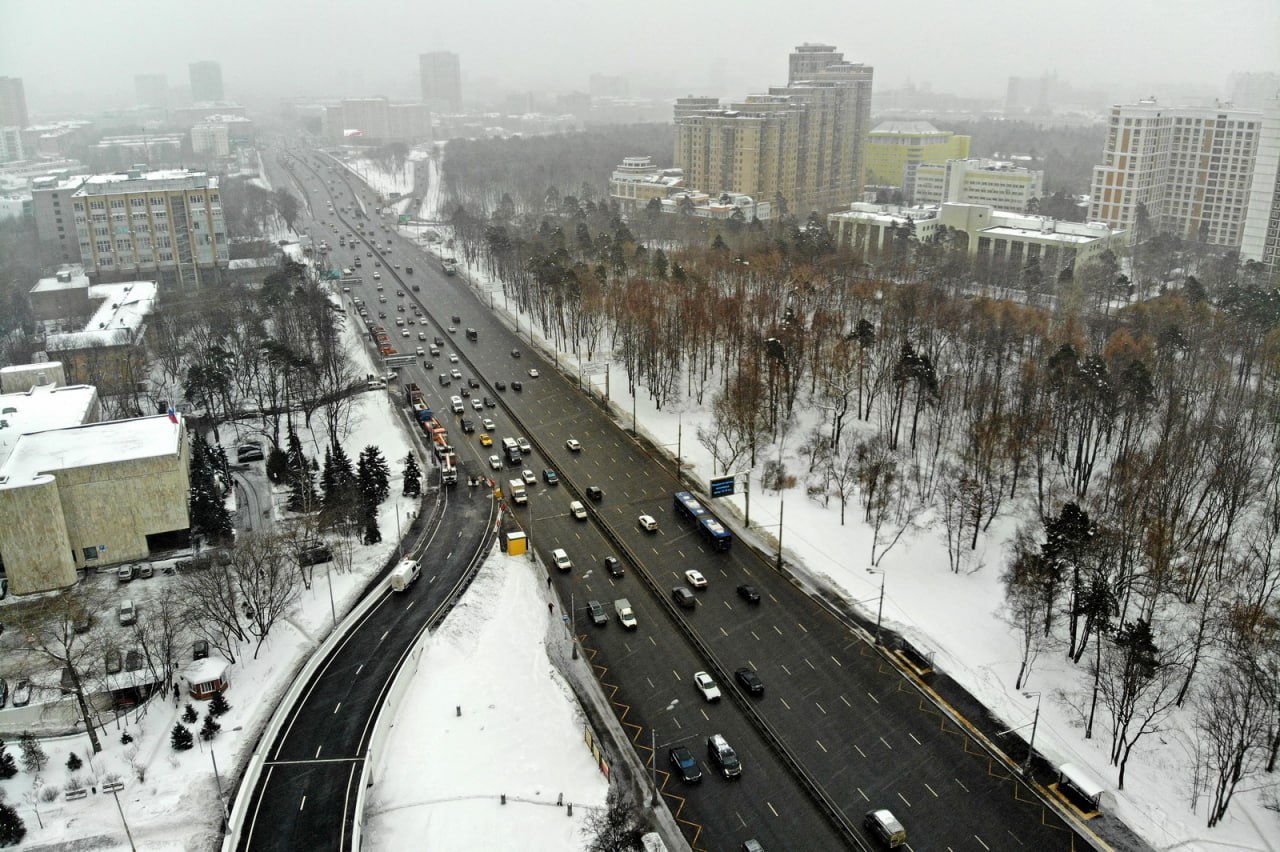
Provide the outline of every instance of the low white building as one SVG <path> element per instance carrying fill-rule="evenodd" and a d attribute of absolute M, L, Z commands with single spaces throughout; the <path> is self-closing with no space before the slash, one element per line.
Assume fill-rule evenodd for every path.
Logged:
<path fill-rule="evenodd" d="M 749 223 L 753 220 L 767 221 L 773 218 L 772 202 L 758 202 L 751 196 L 739 193 L 724 192 L 715 197 L 696 190 L 680 190 L 661 200 L 662 212 L 666 213 L 721 220 L 731 220 L 738 214 L 742 222 Z"/>
<path fill-rule="evenodd" d="M 643 209 L 653 198 L 664 199 L 674 190 L 684 187 L 683 170 L 678 168 L 662 169 L 656 166 L 649 156 L 624 157 L 623 163 L 612 172 L 609 184 L 610 197 L 625 210 Z"/>
<path fill-rule="evenodd" d="M 204 123 L 193 126 L 190 132 L 193 153 L 199 155 L 206 155 L 218 158 L 230 156 L 230 133 L 226 123 Z"/>
<path fill-rule="evenodd" d="M 987 205 L 1000 210 L 1029 212 L 1030 202 L 1043 197 L 1043 172 L 1020 167 L 1010 162 L 982 159 L 951 159 L 942 164 L 922 164 L 916 167 L 912 204 L 940 204 L 945 202 Z"/>

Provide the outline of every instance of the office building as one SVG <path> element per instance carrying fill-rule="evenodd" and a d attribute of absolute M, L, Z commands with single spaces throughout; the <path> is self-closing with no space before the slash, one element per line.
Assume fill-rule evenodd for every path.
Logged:
<path fill-rule="evenodd" d="M 1043 172 L 1015 166 L 1011 163 L 984 159 L 954 159 L 942 164 L 921 164 L 916 167 L 913 194 L 908 200 L 913 204 L 937 204 L 951 202 L 987 205 L 996 209 L 1020 212 L 1031 212 L 1032 203 L 1043 196 Z"/>
<path fill-rule="evenodd" d="M 0 163 L 5 163 L 19 161 L 26 159 L 22 136 L 21 128 L 14 126 L 0 126 Z"/>
<path fill-rule="evenodd" d="M 923 164 L 941 165 L 950 160 L 968 159 L 971 137 L 937 129 L 927 121 L 889 121 L 877 125 L 868 135 L 866 147 L 864 180 L 867 187 L 899 188 L 907 200 L 913 198 L 916 169 Z"/>
<path fill-rule="evenodd" d="M 1240 248 L 1263 116 L 1260 112 L 1220 107 L 1165 107 L 1151 99 L 1132 105 L 1118 105 L 1111 108 L 1102 164 L 1093 168 L 1089 218 L 1130 232 L 1131 240 L 1145 236 L 1137 232 L 1139 208 L 1145 208 L 1151 232 L 1166 232 L 1179 238 L 1209 245 Z"/>
<path fill-rule="evenodd" d="M 152 74 L 135 75 L 135 103 L 140 106 L 164 108 L 168 106 L 169 90 L 167 76 L 163 74 L 152 73 Z"/>
<path fill-rule="evenodd" d="M 205 123 L 193 126 L 190 132 L 191 145 L 193 154 L 211 158 L 222 158 L 230 155 L 230 135 L 227 123 Z"/>
<path fill-rule="evenodd" d="M 812 210 L 826 211 L 840 208 L 857 198 L 862 186 L 864 141 L 868 128 L 873 68 L 848 62 L 831 46 L 802 44 L 791 57 L 788 84 L 725 106 L 710 98 L 683 98 L 676 101 L 674 113 L 676 124 L 675 166 L 683 170 L 687 185 L 700 188 L 715 196 L 728 191 L 768 201 L 781 200 L 788 211 L 802 218 Z"/>
<path fill-rule="evenodd" d="M 326 135 L 335 140 L 356 137 L 369 144 L 391 141 L 415 142 L 428 141 L 431 137 L 431 116 L 427 105 L 422 103 L 393 103 L 384 97 L 343 99 L 337 106 L 326 107 L 323 119 Z"/>
<path fill-rule="evenodd" d="M 44 330 L 44 351 L 63 364 L 69 382 L 96 386 L 105 394 L 129 393 L 145 376 L 145 342 L 148 320 L 156 304 L 157 288 L 153 281 L 135 281 L 106 284 L 91 284 L 79 266 L 61 268 L 56 275 L 39 281 L 28 295 Z"/>
<path fill-rule="evenodd" d="M 443 112 L 458 113 L 462 111 L 462 99 L 460 61 L 458 54 L 446 51 L 438 51 L 421 54 L 419 58 L 422 99 L 430 109 Z"/>
<path fill-rule="evenodd" d="M 828 226 L 838 245 L 854 248 L 871 258 L 891 244 L 896 233 L 910 221 L 919 243 L 929 240 L 944 226 L 973 259 L 1005 264 L 1020 271 L 1034 261 L 1050 281 L 1065 269 L 1077 270 L 1079 266 L 1119 243 L 1124 235 L 1101 223 L 1073 223 L 1044 217 L 995 210 L 987 205 L 948 203 L 937 205 L 906 207 L 855 202 L 848 211 L 828 215 Z"/>
<path fill-rule="evenodd" d="M 0 127 L 12 127 L 25 128 L 30 123 L 26 104 L 23 81 L 21 78 L 0 76 Z"/>
<path fill-rule="evenodd" d="M 209 102 L 215 102 L 224 100 L 224 93 L 221 67 L 219 63 L 212 61 L 202 61 L 189 64 L 189 71 L 191 94 L 192 101 L 196 103 Z"/>
<path fill-rule="evenodd" d="M 1274 98 L 1266 104 L 1261 121 L 1254 170 L 1240 251 L 1242 260 L 1260 262 L 1272 276 L 1280 271 L 1280 98 Z"/>
<path fill-rule="evenodd" d="M 78 242 L 78 259 L 91 279 L 98 283 L 144 279 L 155 280 L 164 288 L 191 288 L 219 282 L 229 259 L 229 248 L 216 176 L 184 169 L 149 171 L 134 169 L 119 173 L 101 174 L 54 183 L 33 190 L 37 229 L 42 242 L 60 237 L 62 232 L 46 233 L 50 226 L 65 228 L 73 222 Z"/>
<path fill-rule="evenodd" d="M 32 205 L 41 252 L 42 263 L 55 266 L 80 262 L 80 246 L 72 198 L 88 178 L 85 174 L 47 175 L 33 177 L 31 181 Z"/>

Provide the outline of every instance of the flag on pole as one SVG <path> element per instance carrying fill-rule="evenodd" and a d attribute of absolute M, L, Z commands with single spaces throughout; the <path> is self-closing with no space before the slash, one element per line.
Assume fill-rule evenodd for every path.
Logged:
<path fill-rule="evenodd" d="M 179 423 L 178 415 L 175 409 L 170 405 L 167 410 L 167 415 L 171 422 L 175 425 Z"/>

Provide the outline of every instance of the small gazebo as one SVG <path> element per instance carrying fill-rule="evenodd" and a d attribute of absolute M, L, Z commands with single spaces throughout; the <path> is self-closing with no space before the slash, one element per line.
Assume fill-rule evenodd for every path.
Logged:
<path fill-rule="evenodd" d="M 223 691 L 230 686 L 225 674 L 229 665 L 225 660 L 210 657 L 194 661 L 184 670 L 183 675 L 188 684 L 189 695 L 196 700 L 210 700 L 215 693 Z"/>

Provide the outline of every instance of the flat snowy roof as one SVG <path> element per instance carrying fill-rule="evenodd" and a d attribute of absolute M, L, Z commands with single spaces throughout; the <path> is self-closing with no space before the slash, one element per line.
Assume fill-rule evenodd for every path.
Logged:
<path fill-rule="evenodd" d="M 95 389 L 87 385 L 78 385 L 58 387 L 51 385 L 39 385 L 26 392 L 0 395 L 0 465 L 4 464 L 21 436 L 28 433 L 69 428 L 83 424 L 91 411 L 96 395 Z"/>
<path fill-rule="evenodd" d="M 148 417 L 99 423 L 21 435 L 9 457 L 0 468 L 0 483 L 26 482 L 41 474 L 100 464 L 173 455 L 178 453 L 181 424 L 174 424 L 165 414 Z"/>
<path fill-rule="evenodd" d="M 61 281 L 56 275 L 40 279 L 32 289 L 31 293 L 71 289 L 88 288 L 90 284 L 89 278 L 84 272 L 83 267 L 77 266 L 69 269 L 59 270 L 71 273 L 68 281 Z"/>
<path fill-rule="evenodd" d="M 97 345 L 123 345 L 132 341 L 133 335 L 143 324 L 154 308 L 157 286 L 155 281 L 136 281 L 111 284 L 98 284 L 89 287 L 89 299 L 102 301 L 84 329 L 79 332 L 47 335 L 46 351 L 62 351 L 84 349 Z"/>

